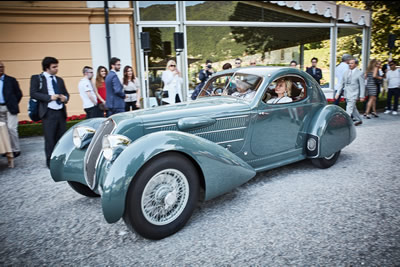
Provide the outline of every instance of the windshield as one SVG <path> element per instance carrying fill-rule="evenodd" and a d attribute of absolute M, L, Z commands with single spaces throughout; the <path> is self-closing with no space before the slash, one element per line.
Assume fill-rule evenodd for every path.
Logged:
<path fill-rule="evenodd" d="M 253 99 L 262 81 L 262 77 L 255 75 L 251 74 L 235 73 L 231 73 L 219 76 L 211 78 L 203 88 L 198 97 L 221 96 L 230 96 L 243 99 L 249 101 Z"/>

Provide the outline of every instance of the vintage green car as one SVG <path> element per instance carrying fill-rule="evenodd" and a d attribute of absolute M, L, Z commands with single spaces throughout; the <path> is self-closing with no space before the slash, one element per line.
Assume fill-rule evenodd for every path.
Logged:
<path fill-rule="evenodd" d="M 246 182 L 260 172 L 309 158 L 317 167 L 324 168 L 330 167 L 336 162 L 341 150 L 355 139 L 356 135 L 352 120 L 342 108 L 334 105 L 328 105 L 324 95 L 316 81 L 306 73 L 292 68 L 260 67 L 248 67 L 219 72 L 213 75 L 203 88 L 196 100 L 176 104 L 117 114 L 110 117 L 85 120 L 67 132 L 59 141 L 52 155 L 50 166 L 53 181 L 67 181 L 75 191 L 89 197 L 101 196 L 103 214 L 108 223 L 115 223 L 122 217 L 129 228 L 149 239 L 160 239 L 175 233 L 182 228 L 189 219 L 199 200 L 208 200 L 221 195 Z"/>

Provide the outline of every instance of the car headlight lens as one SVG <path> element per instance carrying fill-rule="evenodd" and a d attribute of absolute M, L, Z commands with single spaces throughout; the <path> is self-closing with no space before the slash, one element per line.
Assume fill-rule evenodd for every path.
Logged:
<path fill-rule="evenodd" d="M 111 161 L 115 160 L 118 156 L 131 142 L 129 138 L 122 135 L 105 135 L 102 140 L 102 144 L 103 156 L 107 159 L 105 160 Z"/>
<path fill-rule="evenodd" d="M 95 133 L 95 129 L 85 126 L 78 126 L 74 128 L 73 133 L 73 142 L 76 148 L 81 149 L 83 148 L 90 143 L 91 140 Z"/>

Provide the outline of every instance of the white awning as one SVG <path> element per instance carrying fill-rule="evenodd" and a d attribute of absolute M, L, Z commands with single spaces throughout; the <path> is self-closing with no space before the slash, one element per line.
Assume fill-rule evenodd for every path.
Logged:
<path fill-rule="evenodd" d="M 292 9 L 307 12 L 311 14 L 316 14 L 322 16 L 326 18 L 331 18 L 337 20 L 341 20 L 345 22 L 356 24 L 361 26 L 365 26 L 370 27 L 371 19 L 371 12 L 369 11 L 359 9 L 341 5 L 336 5 L 335 1 L 265 1 L 282 6 L 292 8 Z"/>

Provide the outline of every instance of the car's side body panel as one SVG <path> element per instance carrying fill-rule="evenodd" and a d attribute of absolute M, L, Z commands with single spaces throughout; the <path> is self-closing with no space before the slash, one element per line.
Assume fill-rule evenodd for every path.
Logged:
<path fill-rule="evenodd" d="M 166 131 L 162 132 L 157 132 L 143 136 L 127 147 L 119 156 L 110 168 L 105 180 L 101 185 L 103 213 L 107 221 L 111 223 L 120 219 L 123 214 L 125 207 L 125 200 L 128 188 L 137 173 L 143 165 L 156 156 L 169 151 L 176 151 L 184 154 L 196 162 L 200 168 L 204 179 L 205 191 L 205 199 L 207 200 L 227 192 L 251 179 L 256 174 L 255 170 L 242 160 L 224 148 L 212 142 L 205 139 L 188 133 L 173 131 Z"/>

